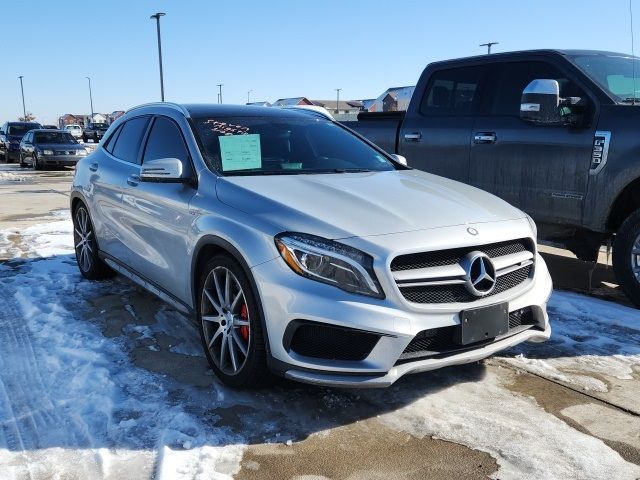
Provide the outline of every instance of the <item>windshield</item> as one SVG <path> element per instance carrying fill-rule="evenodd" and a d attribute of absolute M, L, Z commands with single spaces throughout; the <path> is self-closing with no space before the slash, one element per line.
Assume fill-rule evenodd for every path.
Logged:
<path fill-rule="evenodd" d="M 386 171 L 395 169 L 394 165 L 381 153 L 341 127 L 330 121 L 315 116 L 307 118 L 293 117 L 268 117 L 211 117 L 195 119 L 195 125 L 204 149 L 203 155 L 210 161 L 215 170 L 226 175 L 244 175 L 338 173 L 368 171 Z"/>
<path fill-rule="evenodd" d="M 23 136 L 29 131 L 37 128 L 41 128 L 39 124 L 9 124 L 6 133 L 13 136 Z"/>
<path fill-rule="evenodd" d="M 69 125 L 65 127 L 67 130 L 80 130 L 80 127 L 76 125 Z"/>
<path fill-rule="evenodd" d="M 63 132 L 36 132 L 34 135 L 34 144 L 68 144 L 77 143 L 73 137 L 69 133 Z"/>
<path fill-rule="evenodd" d="M 574 62 L 590 77 L 605 89 L 616 97 L 620 101 L 630 101 L 640 99 L 640 61 L 636 57 L 635 62 L 630 56 L 598 55 L 573 56 Z"/>
<path fill-rule="evenodd" d="M 105 129 L 104 130 L 108 129 L 108 125 L 105 123 L 96 123 L 91 126 L 95 129 L 103 130 L 101 129 Z"/>

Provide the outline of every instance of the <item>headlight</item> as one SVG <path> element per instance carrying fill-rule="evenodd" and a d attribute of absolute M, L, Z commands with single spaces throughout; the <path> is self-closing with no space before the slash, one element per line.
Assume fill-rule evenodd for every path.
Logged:
<path fill-rule="evenodd" d="M 46 149 L 41 152 L 45 155 L 52 155 L 55 153 L 51 150 Z"/>
<path fill-rule="evenodd" d="M 77 154 L 83 156 L 88 154 L 88 150 L 86 148 L 82 148 L 77 150 Z"/>
<path fill-rule="evenodd" d="M 530 225 L 535 239 L 537 240 L 537 227 L 533 219 L 527 214 L 525 214 Z"/>
<path fill-rule="evenodd" d="M 296 273 L 307 278 L 334 286 L 349 292 L 380 298 L 384 298 L 384 294 L 373 271 L 373 260 L 371 256 L 357 249 L 334 241 L 311 235 L 299 233 L 283 233 L 276 236 L 275 242 L 279 252 L 289 267 Z"/>

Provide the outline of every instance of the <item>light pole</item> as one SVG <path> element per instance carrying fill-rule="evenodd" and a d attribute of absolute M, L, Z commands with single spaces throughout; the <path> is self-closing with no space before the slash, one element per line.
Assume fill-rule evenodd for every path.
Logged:
<path fill-rule="evenodd" d="M 219 88 L 219 92 L 218 96 L 219 102 L 220 104 L 224 103 L 222 101 L 222 86 L 225 84 L 217 84 L 217 85 Z"/>
<path fill-rule="evenodd" d="M 164 89 L 163 76 L 162 55 L 161 44 L 160 21 L 160 17 L 167 15 L 163 12 L 159 12 L 149 17 L 152 19 L 156 19 L 157 23 L 157 35 L 158 45 L 159 65 L 160 77 L 161 97 L 161 101 L 164 102 Z"/>
<path fill-rule="evenodd" d="M 486 46 L 487 48 L 487 54 L 491 54 L 491 49 L 492 45 L 495 45 L 500 43 L 498 42 L 490 42 L 482 44 L 478 45 L 480 46 Z"/>
<path fill-rule="evenodd" d="M 336 88 L 337 96 L 336 104 L 336 108 L 335 112 L 336 114 L 339 113 L 339 99 L 340 91 L 343 89 L 339 88 Z"/>
<path fill-rule="evenodd" d="M 250 95 L 253 90 L 251 89 L 247 91 L 247 103 L 250 103 Z"/>
<path fill-rule="evenodd" d="M 23 82 L 23 75 L 19 76 L 20 82 L 22 99 L 23 107 L 23 115 L 24 121 L 27 121 L 26 114 L 26 110 L 24 97 Z"/>
<path fill-rule="evenodd" d="M 91 122 L 93 122 L 94 121 L 93 116 L 94 118 L 94 113 L 93 106 L 92 97 L 91 78 L 88 76 L 84 77 L 88 80 L 89 91 L 90 97 L 91 117 Z"/>

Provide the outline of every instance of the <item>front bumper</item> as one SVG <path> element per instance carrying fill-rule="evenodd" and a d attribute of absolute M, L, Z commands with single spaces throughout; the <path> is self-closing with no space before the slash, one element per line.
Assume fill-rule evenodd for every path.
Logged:
<path fill-rule="evenodd" d="M 534 278 L 523 288 L 517 288 L 481 301 L 484 306 L 508 301 L 510 313 L 530 306 L 540 319 L 538 325 L 512 332 L 475 348 L 411 361 L 398 361 L 404 350 L 420 331 L 459 325 L 461 310 L 472 306 L 446 305 L 411 309 L 387 287 L 387 298 L 381 300 L 350 294 L 336 288 L 301 277 L 292 272 L 282 259 L 278 258 L 252 268 L 262 301 L 271 355 L 276 371 L 288 378 L 314 384 L 351 387 L 382 387 L 390 385 L 405 374 L 437 369 L 442 367 L 476 361 L 524 341 L 541 342 L 549 339 L 550 333 L 546 304 L 552 290 L 552 282 L 543 259 L 537 254 Z M 287 345 L 287 327 L 291 322 L 301 320 L 375 333 L 381 336 L 368 355 L 363 360 L 342 360 L 315 358 L 298 354 Z"/>
<path fill-rule="evenodd" d="M 85 157 L 84 155 L 40 155 L 41 163 L 46 166 L 75 166 L 78 161 Z"/>

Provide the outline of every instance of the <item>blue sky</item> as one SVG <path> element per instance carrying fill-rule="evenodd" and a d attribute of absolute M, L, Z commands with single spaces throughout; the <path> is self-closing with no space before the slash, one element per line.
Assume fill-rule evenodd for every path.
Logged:
<path fill-rule="evenodd" d="M 217 84 L 222 82 L 224 103 L 244 103 L 251 88 L 251 100 L 274 100 L 281 97 L 306 96 L 315 99 L 334 99 L 336 88 L 342 88 L 341 98 L 374 98 L 390 86 L 413 85 L 427 62 L 482 53 L 479 43 L 499 41 L 494 52 L 536 48 L 583 48 L 631 52 L 628 0 L 484 1 L 461 0 L 448 2 L 359 0 L 179 1 L 122 0 L 82 1 L 2 1 L 2 65 L 0 69 L 0 122 L 16 118 L 22 111 L 18 76 L 23 74 L 27 108 L 43 123 L 52 123 L 63 113 L 89 113 L 89 102 L 86 75 L 92 76 L 95 112 L 109 112 L 160 99 L 155 22 L 148 17 L 157 11 L 164 11 L 162 30 L 166 100 L 182 102 L 217 102 Z M 640 36 L 640 0 L 632 0 L 636 19 L 636 41 Z"/>

